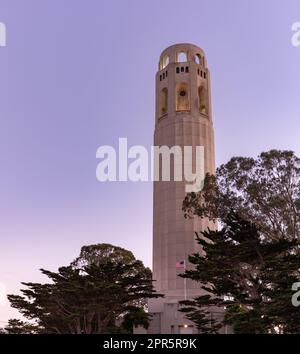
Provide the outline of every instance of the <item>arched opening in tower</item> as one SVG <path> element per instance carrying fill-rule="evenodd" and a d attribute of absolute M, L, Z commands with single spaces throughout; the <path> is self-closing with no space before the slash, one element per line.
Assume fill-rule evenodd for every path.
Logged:
<path fill-rule="evenodd" d="M 186 52 L 182 51 L 178 53 L 177 56 L 177 62 L 179 63 L 183 62 L 187 62 L 187 56 Z"/>
<path fill-rule="evenodd" d="M 207 109 L 207 96 L 205 88 L 202 86 L 201 85 L 198 89 L 199 108 L 200 113 L 204 114 L 208 114 Z"/>
<path fill-rule="evenodd" d="M 189 97 L 188 86 L 186 83 L 181 83 L 177 85 L 176 92 L 176 111 L 189 111 L 190 109 Z"/>
<path fill-rule="evenodd" d="M 160 61 L 160 70 L 162 70 L 167 66 L 168 66 L 170 59 L 168 55 L 166 55 L 162 57 Z"/>
<path fill-rule="evenodd" d="M 163 88 L 161 91 L 160 96 L 160 116 L 162 116 L 168 113 L 168 90 L 167 88 Z"/>

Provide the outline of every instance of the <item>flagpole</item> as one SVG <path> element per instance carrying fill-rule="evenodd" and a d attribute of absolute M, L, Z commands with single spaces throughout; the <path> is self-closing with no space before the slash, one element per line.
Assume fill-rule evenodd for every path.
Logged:
<path fill-rule="evenodd" d="M 184 299 L 186 302 L 187 298 L 187 294 L 186 281 L 186 276 L 184 279 Z M 186 272 L 186 262 L 184 259 L 184 272 Z"/>

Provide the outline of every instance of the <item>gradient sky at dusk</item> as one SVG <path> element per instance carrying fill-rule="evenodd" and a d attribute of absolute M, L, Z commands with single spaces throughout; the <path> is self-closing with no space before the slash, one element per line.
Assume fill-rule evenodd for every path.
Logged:
<path fill-rule="evenodd" d="M 78 254 L 82 245 L 107 242 L 129 249 L 147 265 L 151 266 L 152 238 L 152 183 L 98 183 L 95 176 L 97 162 L 95 155 L 98 146 L 106 144 L 116 146 L 119 137 L 127 137 L 130 145 L 151 145 L 154 126 L 154 79 L 160 53 L 167 46 L 182 42 L 193 43 L 205 49 L 212 80 L 212 98 L 217 164 L 225 162 L 233 155 L 255 156 L 262 151 L 273 148 L 292 149 L 300 156 L 300 48 L 291 46 L 292 24 L 300 20 L 300 0 L 109 0 L 0 0 L 0 22 L 5 22 L 7 29 L 7 47 L 0 49 L 0 248 L 0 283 L 5 284 L 8 293 L 17 292 L 21 281 L 45 281 L 38 271 L 41 267 L 53 270 L 72 261 Z M 0 306 L 0 326 L 16 313 L 7 306 Z"/>

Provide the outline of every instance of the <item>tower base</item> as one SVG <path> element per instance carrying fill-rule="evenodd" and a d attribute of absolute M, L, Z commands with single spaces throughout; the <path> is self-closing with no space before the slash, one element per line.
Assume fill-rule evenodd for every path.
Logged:
<path fill-rule="evenodd" d="M 183 313 L 179 311 L 179 305 L 178 300 L 174 299 L 151 299 L 151 301 L 149 304 L 149 309 L 151 310 L 152 320 L 148 329 L 147 333 L 150 334 L 197 334 L 198 330 L 194 323 L 188 320 Z"/>
<path fill-rule="evenodd" d="M 157 299 L 150 299 L 148 304 L 149 304 L 150 313 L 152 317 L 149 328 L 141 333 L 141 329 L 135 329 L 134 333 L 136 334 L 140 333 L 155 334 L 201 334 L 196 325 L 191 321 L 186 318 L 185 314 L 179 311 L 179 302 L 183 299 L 162 298 Z M 224 312 L 219 309 L 211 314 L 212 318 L 221 320 L 223 318 Z M 233 332 L 231 326 L 226 326 L 219 329 L 219 334 L 232 334 Z"/>

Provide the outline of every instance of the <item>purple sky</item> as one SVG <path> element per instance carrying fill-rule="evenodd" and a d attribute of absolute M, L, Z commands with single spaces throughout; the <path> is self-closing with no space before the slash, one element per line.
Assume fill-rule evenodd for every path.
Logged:
<path fill-rule="evenodd" d="M 154 123 L 154 78 L 160 52 L 169 45 L 180 42 L 194 43 L 205 49 L 212 78 L 213 115 L 216 139 L 217 164 L 225 162 L 233 155 L 254 155 L 271 148 L 292 149 L 300 156 L 300 109 L 299 104 L 300 82 L 300 49 L 291 46 L 291 25 L 300 20 L 300 0 L 162 0 L 109 0 L 0 0 L 0 22 L 5 22 L 7 29 L 7 47 L 0 49 L 0 233 L 1 237 L 0 260 L 0 282 L 6 285 L 8 293 L 17 292 L 21 281 L 43 281 L 38 269 L 42 267 L 53 270 L 72 261 L 78 254 L 82 245 L 107 242 L 128 248 L 147 265 L 151 266 L 152 206 L 152 183 L 98 183 L 95 177 L 97 147 L 105 144 L 116 145 L 119 137 L 127 137 L 130 145 L 139 144 L 149 146 L 152 142 Z M 0 306 L 0 326 L 17 313 L 6 306 Z"/>

